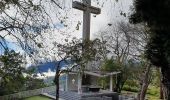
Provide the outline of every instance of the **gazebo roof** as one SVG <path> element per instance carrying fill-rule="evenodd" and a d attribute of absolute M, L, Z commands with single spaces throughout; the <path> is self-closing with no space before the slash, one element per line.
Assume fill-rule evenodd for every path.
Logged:
<path fill-rule="evenodd" d="M 99 77 L 106 77 L 114 75 L 121 73 L 120 71 L 108 72 L 104 71 L 106 72 L 100 71 L 84 71 L 83 73 L 85 74 L 94 76 Z M 79 72 L 77 71 L 72 71 L 69 73 L 73 74 L 77 74 Z"/>

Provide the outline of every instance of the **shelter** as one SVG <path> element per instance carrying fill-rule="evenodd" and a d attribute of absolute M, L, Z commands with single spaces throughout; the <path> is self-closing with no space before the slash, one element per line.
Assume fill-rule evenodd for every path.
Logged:
<path fill-rule="evenodd" d="M 83 70 L 83 74 L 81 74 L 77 71 L 72 71 L 65 74 L 65 82 L 62 84 L 60 85 L 64 85 L 62 89 L 65 91 L 75 91 L 79 93 L 80 95 L 83 92 L 99 92 L 101 88 L 98 83 L 99 78 L 100 78 L 110 77 L 110 89 L 108 90 L 112 91 L 113 89 L 113 75 L 114 75 L 118 76 L 116 75 L 120 73 L 121 72 L 109 72 L 93 71 L 88 70 L 84 71 Z"/>

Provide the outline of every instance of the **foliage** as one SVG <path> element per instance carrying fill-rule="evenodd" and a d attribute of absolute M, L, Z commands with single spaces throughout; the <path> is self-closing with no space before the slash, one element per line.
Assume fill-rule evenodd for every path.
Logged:
<path fill-rule="evenodd" d="M 5 51 L 3 55 L 0 56 L 1 67 L 0 71 L 0 75 L 1 79 L 0 84 L 1 88 L 0 89 L 0 95 L 8 94 L 25 90 L 30 89 L 40 88 L 40 87 L 44 86 L 43 81 L 38 79 L 32 78 L 34 77 L 29 76 L 30 73 L 27 73 L 27 70 L 25 69 L 23 57 L 18 53 L 12 50 L 11 51 L 7 50 L 8 51 Z M 28 75 L 25 77 L 24 74 Z"/>
<path fill-rule="evenodd" d="M 104 71 L 108 72 L 119 71 L 121 70 L 121 67 L 117 64 L 113 58 L 109 59 L 105 59 L 100 69 L 102 69 L 100 70 L 106 72 Z M 109 88 L 109 82 L 110 78 L 108 77 L 104 78 L 102 78 L 99 80 L 104 89 Z M 116 81 L 115 82 L 116 78 L 115 76 L 114 85 L 117 83 L 115 83 Z"/>
<path fill-rule="evenodd" d="M 146 96 L 147 99 L 150 100 L 159 100 L 160 99 L 159 96 L 159 88 L 154 86 L 149 86 Z M 127 95 L 137 95 L 138 91 L 138 88 L 134 87 L 130 87 L 125 85 L 123 89 L 122 94 Z"/>
<path fill-rule="evenodd" d="M 64 44 L 56 44 L 55 43 L 54 48 L 57 48 L 57 56 L 60 60 L 58 64 L 56 64 L 56 72 L 54 81 L 56 85 L 56 99 L 58 100 L 59 98 L 59 77 L 61 73 L 65 72 L 74 71 L 74 70 L 77 71 L 82 75 L 84 70 L 86 70 L 90 67 L 86 65 L 90 62 L 95 61 L 96 61 L 100 59 L 100 55 L 98 54 L 102 53 L 99 51 L 102 51 L 100 45 L 102 44 L 99 39 L 96 39 L 92 41 L 83 41 L 79 39 L 73 38 L 71 42 L 70 42 L 66 40 L 66 43 Z M 64 71 L 63 69 L 62 71 L 60 63 L 63 61 L 69 64 L 67 61 L 69 59 L 72 63 L 70 67 L 69 65 L 67 69 L 66 67 Z M 54 55 L 55 57 L 55 54 Z"/>
<path fill-rule="evenodd" d="M 24 90 L 31 90 L 45 87 L 47 86 L 45 85 L 43 79 L 39 79 L 32 77 L 26 77 L 26 79 L 24 80 L 26 80 L 24 85 L 26 85 L 23 87 L 27 88 Z"/>
<path fill-rule="evenodd" d="M 165 98 L 168 99 L 170 98 L 170 94 L 169 89 L 170 91 L 170 84 L 169 86 L 170 81 L 170 77 L 169 76 L 170 70 L 169 66 L 170 62 L 169 57 L 170 59 L 170 27 L 170 19 L 169 21 L 170 14 L 169 9 L 170 11 L 170 1 L 168 0 L 156 0 L 158 1 L 152 0 L 135 0 L 134 5 L 135 10 L 133 14 L 131 15 L 130 20 L 133 23 L 145 23 L 145 24 L 148 28 L 149 32 L 148 33 L 150 37 L 150 39 L 147 45 L 146 50 L 146 56 L 151 62 L 153 64 L 158 67 L 161 67 L 163 79 L 163 81 L 162 81 L 165 87 Z"/>
<path fill-rule="evenodd" d="M 114 80 L 115 79 L 113 83 L 115 84 L 112 84 L 116 87 L 114 87 L 114 91 L 118 92 L 122 92 L 121 91 L 124 85 L 125 84 L 129 86 L 132 86 L 137 85 L 135 86 L 139 85 L 135 83 L 138 81 L 136 80 L 138 75 L 138 70 L 140 67 L 134 64 L 138 62 L 134 62 L 130 60 L 129 61 L 129 62 L 124 65 L 122 64 L 121 66 L 118 62 L 117 64 L 117 60 L 115 60 L 112 58 L 110 59 L 105 60 L 101 68 L 101 71 L 113 72 L 114 71 L 120 71 L 121 73 L 116 76 L 114 76 Z M 109 82 L 109 78 L 103 78 L 100 80 L 103 84 L 101 85 L 105 86 L 102 88 L 106 88 L 110 85 L 108 84 Z"/>
<path fill-rule="evenodd" d="M 120 71 L 120 67 L 121 68 L 118 64 L 117 65 L 114 59 L 113 58 L 105 60 L 101 68 L 102 71 L 112 72 L 113 71 Z"/>
<path fill-rule="evenodd" d="M 150 59 L 153 64 L 159 67 L 163 67 L 167 66 L 169 59 L 168 61 L 169 53 L 169 45 L 170 45 L 168 41 L 169 41 L 169 25 L 170 27 L 169 22 L 170 24 L 169 19 L 170 13 L 168 12 L 169 8 L 168 2 L 164 1 L 163 2 L 159 0 L 155 2 L 156 1 L 148 0 L 136 0 L 135 5 L 136 14 L 135 12 L 130 18 L 133 23 L 144 22 L 146 23 L 149 28 L 150 41 L 148 42 L 147 49 L 147 55 L 148 59 Z M 159 9 L 158 11 L 155 9 Z M 159 16 L 156 15 L 160 14 L 159 15 Z M 144 6 L 145 4 L 145 8 Z M 146 8 L 147 6 L 147 10 Z M 138 19 L 137 17 L 138 15 Z"/>
<path fill-rule="evenodd" d="M 122 90 L 127 91 L 134 92 L 138 92 L 139 91 L 137 87 L 133 86 L 132 87 L 127 85 L 123 85 L 125 86 L 122 88 Z"/>
<path fill-rule="evenodd" d="M 106 63 L 105 66 L 109 66 L 108 67 L 104 69 L 108 70 L 112 70 L 114 71 L 116 69 L 122 72 L 117 76 L 118 78 L 117 83 L 115 87 L 115 91 L 121 92 L 121 90 L 124 84 L 134 85 L 138 85 L 138 81 L 141 76 L 140 73 L 141 73 L 142 65 L 140 60 L 142 59 L 142 55 L 143 55 L 146 43 L 148 39 L 148 37 L 146 33 L 147 31 L 143 25 L 141 24 L 135 25 L 125 22 L 121 21 L 123 22 L 119 22 L 114 26 L 110 27 L 110 29 L 102 31 L 100 35 L 100 37 L 102 41 L 106 41 L 106 50 L 107 48 L 110 52 L 109 51 L 109 56 L 105 56 L 107 57 L 112 56 L 112 58 L 110 62 L 110 65 Z"/>
<path fill-rule="evenodd" d="M 158 98 L 159 94 L 159 88 L 156 86 L 149 86 L 147 93 L 148 94 L 155 96 L 157 96 Z"/>
<path fill-rule="evenodd" d="M 1 95 L 14 92 L 20 91 L 23 88 L 21 87 L 24 83 L 24 78 L 23 74 L 22 74 L 25 70 L 22 65 L 23 61 L 21 55 L 20 57 L 19 53 L 15 53 L 14 51 L 5 51 L 4 56 L 3 54 L 0 58 L 1 63 L 2 63 L 0 71 L 1 83 L 1 89 L 0 93 Z"/>
<path fill-rule="evenodd" d="M 9 47 L 5 44 L 10 40 L 8 40 L 9 38 L 14 42 L 18 43 L 27 53 L 32 54 L 34 51 L 32 46 L 42 47 L 41 43 L 39 41 L 38 42 L 36 38 L 40 36 L 46 31 L 50 31 L 53 25 L 53 20 L 51 16 L 55 13 L 59 18 L 60 16 L 59 11 L 56 11 L 56 9 L 58 10 L 62 10 L 62 8 L 60 4 L 60 1 L 56 0 L 36 0 L 38 1 L 30 0 L 1 0 L 0 3 L 0 34 L 1 32 L 0 39 L 0 46 L 6 49 Z M 53 12 L 54 7 L 56 12 Z"/>
<path fill-rule="evenodd" d="M 151 85 L 155 86 L 160 87 L 161 81 L 161 73 L 159 68 L 153 68 L 152 71 L 152 80 Z"/>
<path fill-rule="evenodd" d="M 97 61 L 101 59 L 101 57 L 100 53 L 102 53 L 103 49 L 102 51 L 101 44 L 103 44 L 99 39 L 95 39 L 91 41 L 86 41 L 82 42 L 82 40 L 74 38 L 72 41 L 65 44 L 64 45 L 60 44 L 58 45 L 60 56 L 63 56 L 64 54 L 64 58 L 70 58 L 71 61 L 75 63 L 74 67 L 78 67 L 79 70 L 79 67 L 82 72 L 85 68 L 88 62 Z"/>
<path fill-rule="evenodd" d="M 125 85 L 124 85 L 122 90 L 133 92 L 139 93 L 138 94 L 139 98 L 142 92 L 142 97 L 143 96 L 144 96 L 143 94 L 146 94 L 147 99 L 149 95 L 149 97 L 153 96 L 156 96 L 158 99 L 159 94 L 159 90 L 160 86 L 159 88 L 160 83 L 159 81 L 161 80 L 157 79 L 160 76 L 156 75 L 159 73 L 155 73 L 158 71 L 156 69 L 151 67 L 152 68 L 149 68 L 148 76 L 146 78 L 146 68 L 150 66 L 146 66 L 147 63 L 146 62 L 143 62 L 139 63 L 137 68 L 139 68 L 135 71 L 133 72 L 137 74 L 133 74 L 136 75 L 132 77 L 125 82 Z M 157 81 L 157 83 L 154 82 Z"/>
<path fill-rule="evenodd" d="M 121 70 L 120 68 L 121 73 L 118 75 L 117 79 L 118 79 L 116 84 L 115 91 L 120 92 L 121 92 L 122 89 L 125 84 L 127 84 L 130 86 L 131 85 L 136 83 L 132 83 L 135 82 L 135 77 L 136 79 L 138 75 L 138 71 L 140 68 L 137 64 L 137 62 L 132 60 L 133 61 L 130 60 L 126 63 L 121 65 Z M 128 80 L 129 81 L 130 81 L 132 82 L 128 84 Z"/>
<path fill-rule="evenodd" d="M 130 87 L 135 87 L 139 88 L 139 84 L 137 79 L 133 78 L 129 79 L 125 82 L 125 86 L 126 85 Z"/>

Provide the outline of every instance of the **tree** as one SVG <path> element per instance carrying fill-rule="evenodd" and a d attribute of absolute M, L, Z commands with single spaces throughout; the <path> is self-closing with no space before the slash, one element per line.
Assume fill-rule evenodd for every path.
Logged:
<path fill-rule="evenodd" d="M 59 80 L 60 82 L 59 78 L 61 74 L 61 73 L 69 71 L 67 70 L 62 70 L 61 67 L 62 67 L 61 64 L 62 62 L 66 62 L 67 64 L 67 62 L 66 58 L 63 58 L 63 59 L 59 61 L 56 65 L 56 72 L 54 80 L 54 82 L 56 86 L 56 100 L 59 100 L 59 84 L 60 86 Z"/>
<path fill-rule="evenodd" d="M 30 70 L 26 70 L 24 62 L 24 60 L 23 56 L 19 53 L 17 53 L 13 50 L 6 50 L 3 55 L 0 56 L 0 61 L 1 63 L 0 68 L 1 66 L 0 73 L 0 78 L 1 76 L 0 85 L 0 95 L 3 95 L 12 93 L 26 90 L 40 88 L 45 86 L 45 83 L 44 85 L 43 80 L 37 79 L 32 76 L 33 72 Z"/>
<path fill-rule="evenodd" d="M 9 39 L 8 37 L 12 38 L 13 41 L 18 42 L 23 49 L 31 54 L 33 50 L 33 44 L 37 45 L 37 46 L 41 47 L 41 43 L 37 42 L 36 37 L 40 36 L 48 31 L 55 28 L 55 31 L 59 25 L 61 29 L 62 26 L 67 27 L 66 30 L 58 30 L 61 32 L 57 33 L 65 34 L 65 32 L 70 35 L 69 33 L 71 33 L 76 30 L 67 31 L 71 29 L 69 28 L 78 28 L 81 23 L 77 17 L 77 19 L 73 18 L 76 14 L 75 15 L 73 11 L 72 13 L 72 6 L 71 8 L 72 1 L 60 0 L 36 0 L 38 1 L 28 0 L 25 1 L 21 0 L 1 0 L 0 3 L 0 33 L 4 33 L 0 35 L 0 46 L 6 49 L 7 47 L 6 43 L 4 43 L 4 39 L 5 41 Z M 107 0 L 105 1 L 95 1 L 94 3 L 98 6 L 102 8 L 106 2 Z M 113 3 L 119 1 L 117 0 L 113 1 L 111 2 Z M 52 33 L 52 30 L 49 32 L 47 33 Z M 75 20 L 71 22 L 70 21 L 70 20 Z M 76 24 L 74 26 L 73 22 L 74 23 Z"/>
<path fill-rule="evenodd" d="M 61 74 L 65 72 L 66 73 L 73 70 L 77 70 L 80 74 L 84 73 L 82 72 L 91 66 L 87 66 L 90 62 L 94 61 L 98 61 L 101 57 L 100 53 L 102 53 L 103 49 L 101 49 L 101 45 L 104 44 L 99 39 L 95 39 L 90 41 L 82 42 L 82 40 L 80 39 L 74 38 L 69 41 L 68 39 L 65 39 L 65 42 L 61 43 L 58 43 L 54 41 L 49 41 L 53 43 L 50 46 L 48 42 L 46 46 L 44 42 L 43 44 L 44 44 L 42 48 L 37 48 L 38 51 L 35 56 L 35 59 L 39 60 L 39 62 L 52 61 L 54 61 L 56 65 L 56 72 L 54 82 L 56 86 L 56 99 L 59 99 L 59 78 Z M 64 62 L 67 65 L 66 68 L 62 69 L 63 65 Z M 44 59 L 39 59 L 39 58 L 43 58 Z M 47 48 L 44 48 L 45 47 Z M 84 49 L 85 48 L 87 49 Z"/>
<path fill-rule="evenodd" d="M 143 68 L 142 70 L 141 68 L 142 71 L 140 79 L 140 88 L 137 96 L 137 100 L 145 100 L 145 97 L 147 90 L 148 87 L 151 82 L 152 77 L 151 73 L 152 75 L 152 70 L 151 69 L 152 65 L 146 62 L 142 64 Z"/>
<path fill-rule="evenodd" d="M 146 47 L 146 56 L 151 62 L 153 64 L 156 66 L 161 68 L 162 76 L 162 82 L 164 86 L 165 99 L 168 100 L 170 99 L 170 78 L 168 75 L 170 72 L 169 63 L 170 65 L 170 59 L 169 61 L 170 53 L 170 31 L 170 27 L 169 29 L 170 23 L 170 19 L 169 21 L 170 13 L 169 11 L 170 9 L 169 5 L 170 1 L 168 0 L 156 0 L 158 1 L 150 0 L 135 0 L 134 5 L 134 12 L 131 16 L 129 21 L 135 24 L 136 23 L 143 23 L 147 26 L 149 31 L 148 33 L 150 37 L 150 39 Z"/>
<path fill-rule="evenodd" d="M 24 87 L 25 89 L 23 90 L 32 90 L 46 87 L 48 86 L 45 84 L 43 79 L 40 79 L 32 77 L 25 77 L 25 82 Z"/>
<path fill-rule="evenodd" d="M 25 1 L 21 0 L 1 0 L 0 3 L 0 34 L 1 32 L 0 39 L 0 46 L 4 48 L 4 50 L 8 48 L 5 42 L 7 42 L 10 36 L 12 42 L 17 42 L 22 48 L 24 50 L 28 53 L 31 54 L 33 53 L 33 44 L 39 46 L 37 47 L 41 47 L 41 43 L 39 43 L 36 39 L 37 37 L 42 35 L 43 34 L 48 30 L 49 31 L 53 28 L 56 23 L 57 22 L 53 23 L 55 19 L 56 20 L 60 22 L 60 17 L 64 17 L 64 15 L 60 14 L 60 10 L 65 11 L 63 8 L 63 5 L 61 5 L 61 1 L 57 0 L 40 0 L 36 1 L 28 0 Z M 53 14 L 54 14 L 58 15 L 56 19 L 52 18 Z M 62 24 L 66 24 L 64 22 L 64 20 Z M 55 12 L 54 10 L 55 8 Z M 57 8 L 57 12 L 56 10 Z"/>
<path fill-rule="evenodd" d="M 121 68 L 123 67 L 119 65 L 118 65 L 115 59 L 113 58 L 109 59 L 106 59 L 104 60 L 100 69 L 101 69 L 101 71 L 111 72 L 116 71 L 121 71 L 122 72 Z M 115 92 L 119 92 L 120 94 L 121 90 L 122 87 L 120 87 L 117 85 L 122 83 L 118 83 L 121 81 L 119 80 L 123 80 L 119 77 L 119 75 L 115 77 L 116 81 L 114 81 L 114 85 L 116 86 L 114 89 Z M 108 88 L 106 87 L 110 85 L 108 84 L 109 82 L 109 78 L 102 78 L 101 82 L 102 81 L 103 88 L 105 89 Z"/>
<path fill-rule="evenodd" d="M 18 54 L 20 53 L 16 53 L 13 51 L 5 51 L 4 56 L 3 54 L 0 58 L 0 60 L 2 64 L 0 71 L 1 82 L 0 86 L 1 85 L 0 93 L 1 95 L 8 94 L 15 92 L 17 92 L 23 89 L 23 88 L 22 85 L 23 87 L 25 80 L 24 82 L 24 77 L 22 73 L 25 71 L 25 67 L 24 69 L 22 65 L 23 61 L 21 55 Z"/>
<path fill-rule="evenodd" d="M 100 36 L 99 36 L 102 41 L 106 41 L 106 45 L 105 46 L 110 52 L 109 51 L 109 56 L 108 55 L 105 57 L 108 57 L 112 56 L 114 64 L 111 66 L 115 65 L 119 66 L 118 70 L 122 71 L 122 73 L 118 75 L 118 80 L 117 84 L 115 88 L 118 92 L 121 92 L 121 90 L 123 86 L 126 82 L 127 80 L 129 81 L 133 81 L 135 78 L 136 80 L 142 75 L 136 75 L 139 74 L 137 70 L 138 70 L 142 67 L 136 65 L 135 63 L 140 63 L 141 59 L 142 61 L 142 56 L 144 52 L 144 48 L 148 39 L 145 28 L 142 24 L 138 25 L 133 25 L 127 22 L 120 21 L 122 22 L 117 22 L 115 25 L 109 26 L 108 30 L 102 31 L 101 32 Z M 138 67 L 138 69 L 135 68 Z M 109 60 L 111 60 L 110 58 Z"/>

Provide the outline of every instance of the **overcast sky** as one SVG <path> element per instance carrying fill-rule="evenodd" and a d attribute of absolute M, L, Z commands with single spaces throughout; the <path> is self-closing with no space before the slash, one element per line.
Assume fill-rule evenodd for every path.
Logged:
<path fill-rule="evenodd" d="M 56 20 L 57 16 L 54 16 L 53 11 L 57 10 L 55 9 L 50 9 L 49 7 L 49 14 L 51 14 L 55 25 L 55 29 L 53 33 L 45 33 L 43 41 L 42 41 L 46 47 L 44 48 L 52 48 L 51 44 L 55 41 L 62 43 L 65 39 L 66 37 L 71 39 L 73 37 L 82 38 L 82 28 L 83 12 L 72 8 L 72 1 L 79 1 L 81 2 L 83 0 L 61 0 L 61 5 L 66 9 L 65 11 L 61 11 L 61 16 L 65 16 L 65 14 L 68 18 L 69 19 L 65 20 L 66 23 L 64 24 L 68 25 L 68 27 L 64 27 L 64 25 L 60 23 L 60 20 Z M 112 23 L 112 25 L 118 21 L 124 20 L 122 21 L 128 21 L 128 15 L 131 13 L 130 8 L 132 5 L 132 0 L 118 0 L 118 2 L 115 1 L 117 0 L 92 0 L 92 6 L 98 7 L 101 8 L 101 14 L 100 14 L 95 17 L 92 13 L 91 18 L 91 39 L 95 38 L 96 34 L 100 31 L 105 30 L 109 27 L 108 24 L 108 23 Z M 9 46 L 17 51 L 22 51 L 20 47 L 19 49 L 18 46 L 14 46 L 14 45 L 10 43 Z M 81 22 L 81 24 L 78 31 L 77 29 L 76 31 L 76 27 L 78 22 Z M 10 36 L 8 39 L 8 41 L 12 42 L 16 42 Z M 121 16 L 120 14 L 121 12 L 126 13 L 127 17 Z M 99 2 L 97 5 L 97 1 L 99 1 Z M 62 18 L 63 17 L 59 18 L 62 19 Z"/>
<path fill-rule="evenodd" d="M 82 2 L 82 0 L 60 0 L 60 5 L 66 9 L 67 10 L 59 10 L 60 14 L 54 14 L 55 11 L 56 13 L 56 8 L 52 9 L 49 7 L 47 11 L 52 18 L 55 25 L 55 30 L 53 34 L 51 34 L 49 35 L 51 36 L 53 35 L 53 39 L 55 36 L 55 40 L 59 41 L 63 41 L 66 37 L 75 37 L 82 38 L 82 29 L 83 11 L 77 10 L 73 8 L 72 7 L 72 3 L 73 1 L 77 1 Z M 130 12 L 130 6 L 132 6 L 132 0 L 118 0 L 118 2 L 115 1 L 117 0 L 92 0 L 92 4 L 91 5 L 96 7 L 101 8 L 101 14 L 100 14 L 95 17 L 93 16 L 95 15 L 91 14 L 91 39 L 94 38 L 98 31 L 100 31 L 104 30 L 108 28 L 108 23 L 112 23 L 113 25 L 118 21 L 124 20 L 128 21 L 128 16 Z M 69 17 L 65 20 L 64 18 L 63 20 L 68 27 L 64 27 L 64 25 L 59 22 L 62 20 L 63 16 L 65 17 Z M 126 18 L 120 15 L 121 12 L 126 13 L 127 17 Z M 79 26 L 79 30 L 76 30 L 76 27 L 78 22 L 82 23 Z M 15 42 L 13 38 L 11 37 L 7 38 L 7 40 L 10 41 Z M 48 32 L 47 34 L 49 34 Z"/>
<path fill-rule="evenodd" d="M 104 30 L 108 28 L 108 23 L 112 23 L 113 24 L 118 21 L 124 20 L 128 21 L 128 16 L 130 12 L 130 8 L 132 5 L 132 0 L 118 0 L 118 2 L 115 1 L 117 0 L 92 0 L 92 6 L 93 6 L 101 8 L 101 14 L 100 14 L 95 17 L 93 16 L 95 15 L 91 14 L 91 38 L 94 38 L 95 34 L 99 31 Z M 73 8 L 73 9 L 70 10 L 71 13 L 70 18 L 72 25 L 73 30 L 75 29 L 77 21 L 80 21 L 82 23 L 83 17 L 83 12 L 79 10 L 77 10 Z M 70 35 L 78 37 L 82 37 L 82 24 L 80 26 L 81 26 L 79 30 L 74 32 Z M 71 8 L 71 4 L 72 0 L 65 0 L 65 2 L 67 1 L 66 5 Z M 127 17 L 126 18 L 120 15 L 120 12 L 126 13 L 127 15 Z M 83 0 L 73 0 L 76 1 L 80 1 L 80 2 Z M 97 5 L 97 1 L 99 1 L 99 2 Z"/>
<path fill-rule="evenodd" d="M 93 6 L 101 8 L 101 14 L 100 14 L 95 17 L 94 16 L 92 13 L 91 18 L 91 36 L 90 34 L 91 39 L 95 38 L 96 34 L 100 31 L 103 31 L 109 28 L 108 23 L 111 23 L 113 26 L 116 22 L 121 21 L 128 21 L 128 14 L 129 15 L 131 11 L 130 8 L 132 5 L 132 0 L 120 0 L 117 2 L 114 0 L 99 0 L 99 4 L 97 6 L 96 1 L 98 0 L 92 0 L 92 6 Z M 68 37 L 72 38 L 73 37 L 82 38 L 82 28 L 83 12 L 79 10 L 74 9 L 70 9 L 68 13 L 69 19 L 68 18 L 69 22 L 68 20 L 69 29 L 66 28 L 62 25 L 56 21 L 56 27 L 61 31 L 66 32 L 66 34 L 57 34 L 60 32 L 57 30 L 55 30 L 56 36 L 55 35 L 55 40 L 57 40 L 57 42 L 61 42 L 62 43 L 66 37 Z M 71 5 L 72 0 L 63 0 L 64 3 L 67 8 L 68 6 L 68 9 L 72 7 L 72 3 Z M 52 34 L 48 36 L 50 37 L 46 37 L 46 39 L 44 39 L 44 42 L 48 44 L 51 42 L 49 41 L 54 41 L 52 35 Z M 75 30 L 76 26 L 78 21 L 82 22 L 81 23 L 79 30 Z M 126 15 L 127 17 L 121 16 L 120 13 L 126 13 Z M 50 72 L 50 74 L 48 73 L 50 75 L 52 75 L 53 72 Z M 81 0 L 73 0 L 76 1 L 83 1 Z M 48 47 L 50 47 L 49 44 Z"/>
<path fill-rule="evenodd" d="M 128 21 L 128 15 L 131 13 L 130 8 L 132 5 L 132 0 L 120 0 L 117 2 L 114 0 L 92 0 L 92 6 L 93 6 L 101 8 L 101 14 L 100 14 L 95 17 L 94 16 L 92 13 L 91 18 L 91 39 L 95 38 L 96 34 L 100 31 L 107 30 L 105 29 L 109 28 L 108 23 L 111 23 L 113 26 L 116 22 L 121 21 Z M 68 19 L 66 20 L 66 24 L 68 24 L 68 27 L 64 27 L 64 25 L 60 23 L 60 21 L 55 19 L 57 17 L 52 14 L 51 14 L 55 25 L 55 29 L 53 33 L 49 32 L 45 33 L 43 41 L 42 41 L 45 46 L 45 47 L 48 52 L 48 47 L 49 49 L 53 47 L 52 44 L 55 41 L 62 43 L 63 43 L 64 39 L 69 37 L 70 39 L 73 37 L 82 38 L 82 28 L 83 12 L 72 8 L 72 0 L 66 0 L 61 0 L 61 4 L 63 4 L 67 10 L 67 15 Z M 8 44 L 11 49 L 15 49 L 18 52 L 23 52 L 22 49 L 12 43 L 10 43 Z M 32 62 L 31 58 L 27 56 L 27 61 L 28 65 L 26 66 L 28 66 L 33 63 Z M 75 30 L 78 22 L 79 20 L 81 23 L 79 30 Z M 49 72 L 45 74 L 48 76 L 53 75 L 56 73 L 54 72 Z M 15 42 L 13 38 L 9 37 L 8 36 L 8 41 L 11 42 Z M 119 14 L 122 12 L 127 14 L 127 17 L 124 17 Z M 61 11 L 61 15 L 63 15 L 63 17 L 66 13 L 63 11 Z M 51 10 L 49 10 L 49 14 L 54 12 Z M 79 1 L 81 2 L 83 0 L 73 0 L 74 1 Z M 96 1 L 99 1 L 99 4 L 96 3 Z M 46 55 L 49 56 L 50 59 L 50 55 Z M 53 9 L 54 11 L 56 10 L 54 9 Z M 43 59 L 42 57 L 41 61 Z"/>

